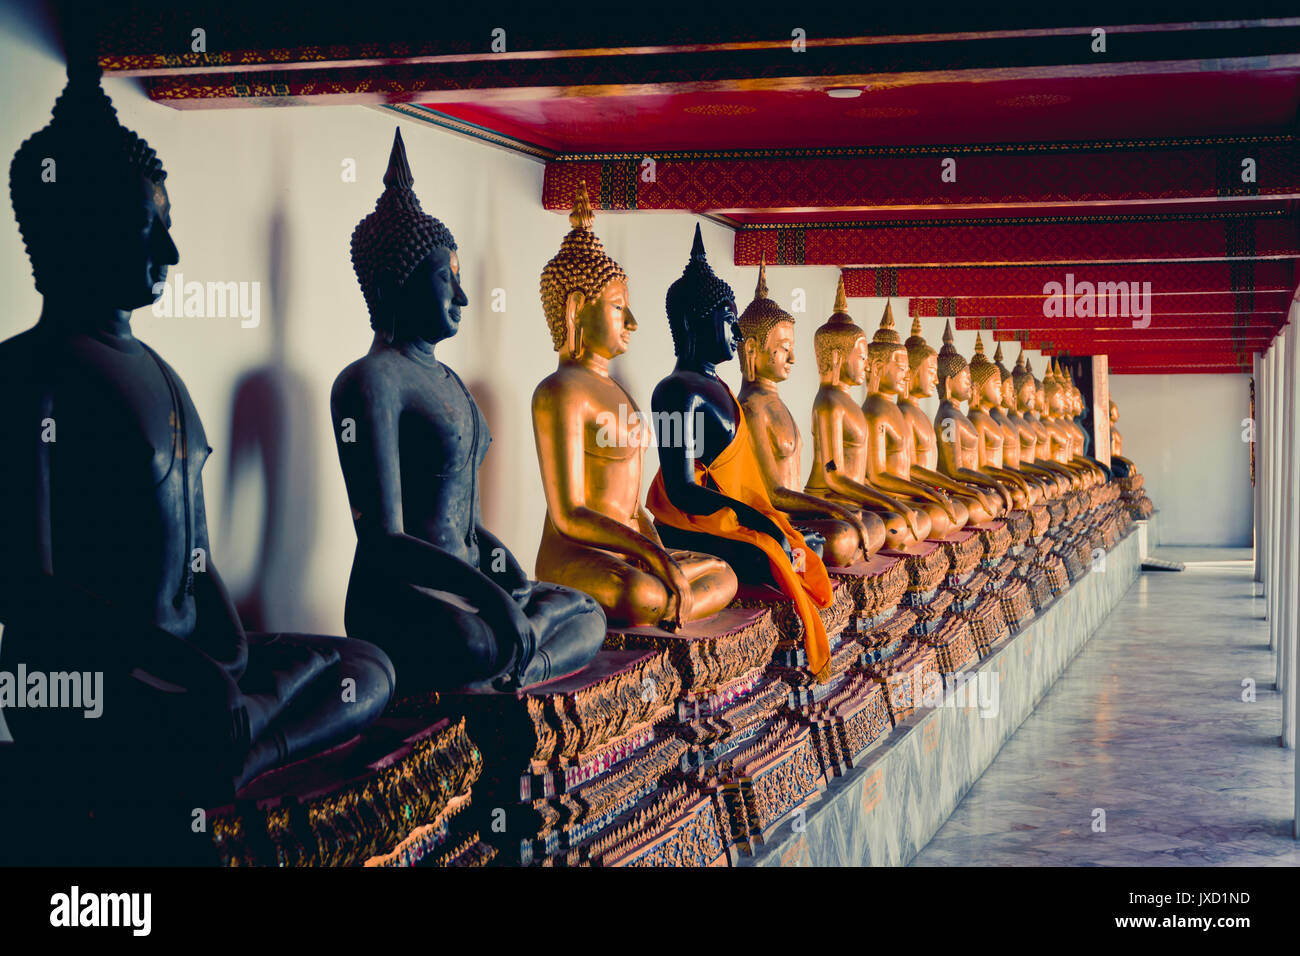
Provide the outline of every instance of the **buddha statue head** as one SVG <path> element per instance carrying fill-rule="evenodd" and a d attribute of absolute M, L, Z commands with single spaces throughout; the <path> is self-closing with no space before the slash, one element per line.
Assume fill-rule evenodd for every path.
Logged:
<path fill-rule="evenodd" d="M 460 268 L 456 242 L 447 227 L 437 219 L 424 213 L 413 189 L 413 179 L 399 128 L 395 134 L 389 162 L 383 181 L 385 187 L 372 212 L 360 221 L 351 237 L 351 259 L 368 308 L 372 328 L 390 343 L 420 340 L 432 344 L 455 335 L 460 325 L 460 309 L 469 304 L 460 282 Z"/>
<path fill-rule="evenodd" d="M 921 325 L 919 317 L 914 317 L 909 338 L 904 343 L 908 357 L 909 371 L 906 395 L 913 398 L 925 398 L 934 394 L 936 388 L 938 375 L 937 366 L 937 353 L 926 341 L 922 335 Z"/>
<path fill-rule="evenodd" d="M 1015 400 L 1009 409 L 1023 412 L 1031 412 L 1035 406 L 1036 392 L 1036 385 L 1032 370 L 1027 367 L 1022 345 L 1012 374 L 1012 378 L 1015 395 Z"/>
<path fill-rule="evenodd" d="M 972 379 L 969 364 L 955 349 L 950 319 L 946 324 L 943 336 L 943 344 L 938 355 L 937 364 L 939 396 L 941 400 L 956 402 L 968 401 L 971 395 Z"/>
<path fill-rule="evenodd" d="M 998 367 L 987 358 L 981 334 L 977 332 L 975 351 L 968 365 L 975 396 L 979 404 L 990 406 L 996 406 L 1000 403 L 1002 391 L 1001 376 Z"/>
<path fill-rule="evenodd" d="M 1015 411 L 1015 388 L 1011 371 L 1005 366 L 1004 361 L 1002 343 L 999 341 L 996 347 L 993 360 L 999 372 L 1002 388 L 999 404 L 1007 411 Z"/>
<path fill-rule="evenodd" d="M 742 341 L 741 352 L 742 373 L 746 382 L 761 380 L 779 382 L 787 380 L 794 362 L 794 318 L 768 296 L 764 256 L 761 262 L 755 296 L 740 316 L 738 322 Z"/>
<path fill-rule="evenodd" d="M 164 184 L 166 174 L 154 150 L 142 138 L 121 125 L 110 100 L 100 86 L 100 70 L 93 60 L 70 63 L 67 84 L 53 107 L 51 121 L 21 144 L 10 165 L 10 193 L 16 219 L 32 265 L 36 288 L 44 297 L 108 306 L 125 314 L 156 301 L 162 293 L 168 266 L 178 261 L 178 252 L 170 236 L 170 204 Z"/>
<path fill-rule="evenodd" d="M 579 182 L 569 219 L 571 229 L 562 242 L 559 251 L 543 268 L 540 281 L 540 292 L 545 316 L 555 350 L 564 358 L 579 360 L 588 352 L 611 358 L 627 351 L 631 333 L 638 327 L 630 309 L 627 275 L 618 263 L 609 256 L 593 230 L 594 218 L 585 183 Z"/>
<path fill-rule="evenodd" d="M 814 335 L 814 350 L 822 385 L 862 385 L 867 379 L 867 344 L 865 331 L 853 321 L 847 312 L 847 300 L 842 274 L 838 283 L 833 313 L 826 322 L 817 329 Z"/>
<path fill-rule="evenodd" d="M 1046 408 L 1045 387 L 1043 380 L 1033 375 L 1032 364 L 1027 362 L 1027 367 L 1033 379 L 1035 393 L 1033 407 L 1034 412 L 1041 417 L 1044 413 Z"/>
<path fill-rule="evenodd" d="M 868 348 L 869 376 L 868 391 L 894 395 L 903 394 L 906 388 L 910 369 L 907 352 L 897 331 L 892 313 L 892 304 L 887 300 L 878 329 L 874 334 Z"/>
<path fill-rule="evenodd" d="M 1113 426 L 1118 421 L 1119 413 L 1117 405 L 1113 399 L 1109 401 L 1109 419 Z"/>
<path fill-rule="evenodd" d="M 689 261 L 682 274 L 668 289 L 665 302 L 675 353 L 680 361 L 714 364 L 730 360 L 735 354 L 740 337 L 734 293 L 730 286 L 715 274 L 707 260 L 700 227 L 697 223 Z"/>
<path fill-rule="evenodd" d="M 1053 418 L 1061 418 L 1065 413 L 1067 405 L 1068 394 L 1064 376 L 1054 362 L 1049 364 L 1049 368 L 1044 379 L 1044 387 L 1045 409 L 1048 415 Z"/>

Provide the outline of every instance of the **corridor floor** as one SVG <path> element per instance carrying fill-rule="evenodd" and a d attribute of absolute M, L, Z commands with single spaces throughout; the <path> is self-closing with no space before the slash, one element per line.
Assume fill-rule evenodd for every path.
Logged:
<path fill-rule="evenodd" d="M 1252 567 L 1239 550 L 1159 553 L 1155 556 L 1188 561 L 1185 572 L 1145 572 L 1035 710 L 1009 741 L 912 865 L 1180 866 L 1300 864 L 1300 844 L 1292 838 L 1294 753 L 1279 746 L 1281 695 L 1273 689 L 1274 667 L 1261 598 L 1253 597 Z M 1242 701 L 1246 679 L 1254 680 L 1255 702 Z"/>

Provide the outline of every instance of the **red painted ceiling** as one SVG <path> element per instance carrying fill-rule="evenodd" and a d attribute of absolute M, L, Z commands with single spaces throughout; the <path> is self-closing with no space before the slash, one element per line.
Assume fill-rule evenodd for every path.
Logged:
<path fill-rule="evenodd" d="M 836 99 L 819 90 L 660 93 L 616 96 L 568 96 L 486 103 L 472 101 L 428 104 L 435 111 L 559 152 L 583 153 L 668 150 L 709 150 L 1122 140 L 1278 132 L 1293 123 L 1300 105 L 1300 69 L 1230 73 L 1181 72 L 1164 74 L 928 83 L 871 89 L 854 99 Z"/>

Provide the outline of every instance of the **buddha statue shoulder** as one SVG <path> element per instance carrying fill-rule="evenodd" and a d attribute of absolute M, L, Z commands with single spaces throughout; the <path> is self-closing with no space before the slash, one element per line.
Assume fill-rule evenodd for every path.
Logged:
<path fill-rule="evenodd" d="M 420 207 L 399 129 L 395 137 L 381 197 L 353 233 L 351 245 L 354 268 L 368 307 L 373 338 L 369 352 L 339 373 L 330 396 L 336 443 L 358 538 L 347 594 L 345 622 L 349 635 L 367 637 L 390 653 L 404 686 L 413 694 L 468 686 L 523 687 L 580 670 L 603 645 L 606 617 L 593 597 L 570 588 L 530 580 L 505 545 L 482 525 L 478 471 L 492 439 L 488 424 L 463 380 L 435 356 L 435 346 L 458 332 L 468 299 L 461 285 L 458 247 L 448 228 Z"/>
<path fill-rule="evenodd" d="M 532 399 L 533 426 L 548 508 L 535 569 L 539 579 L 581 590 L 597 599 L 612 626 L 676 625 L 711 616 L 731 602 L 738 586 L 734 571 L 719 558 L 704 553 L 666 549 L 640 496 L 644 452 L 653 435 L 633 399 L 610 374 L 610 361 L 625 353 L 638 326 L 630 305 L 627 275 L 606 252 L 593 230 L 594 217 L 584 183 L 579 185 L 570 216 L 571 229 L 540 277 L 543 310 L 559 360 L 557 370 L 539 384 Z"/>
<path fill-rule="evenodd" d="M 44 306 L 36 326 L 0 344 L 0 443 L 10 466 L 0 470 L 5 516 L 0 522 L 0 622 L 4 627 L 2 668 L 103 673 L 103 713 L 88 721 L 79 710 L 8 709 L 4 715 L 17 750 L 54 775 L 31 778 L 27 799 L 54 807 L 69 796 L 57 782 L 65 772 L 76 776 L 79 799 L 106 802 L 101 821 L 142 799 L 182 800 L 184 817 L 166 825 L 187 828 L 193 806 L 218 806 L 254 776 L 348 740 L 383 713 L 395 686 L 392 665 L 378 647 L 340 637 L 245 632 L 212 554 L 201 475 L 211 450 L 201 418 L 178 371 L 132 333 L 132 312 L 156 301 L 179 254 L 171 235 L 172 209 L 162 162 L 143 139 L 121 125 L 94 66 L 74 65 L 48 125 L 24 142 L 10 164 L 11 197 Z M 344 702 L 338 690 L 345 677 L 355 679 L 355 701 Z M 68 768 L 69 746 L 79 755 Z"/>
<path fill-rule="evenodd" d="M 1006 485 L 980 470 L 980 451 L 981 433 L 960 407 L 959 403 L 969 401 L 972 395 L 972 377 L 968 362 L 955 350 L 950 320 L 946 325 L 937 362 L 939 404 L 934 421 L 935 430 L 939 437 L 939 471 L 952 478 L 993 492 L 1002 499 L 997 512 L 988 514 L 988 519 L 997 518 L 1002 511 L 1014 507 L 1012 495 Z"/>
<path fill-rule="evenodd" d="M 938 471 L 938 442 L 933 422 L 919 405 L 919 401 L 934 396 L 938 379 L 937 354 L 923 336 L 919 318 L 914 318 L 909 338 L 903 343 L 907 351 L 909 371 L 905 386 L 898 403 L 911 427 L 916 456 L 911 472 L 916 479 L 945 490 L 960 504 L 967 514 L 967 523 L 984 523 L 1000 508 L 998 496 L 984 488 L 957 481 Z"/>
<path fill-rule="evenodd" d="M 729 285 L 714 273 L 706 258 L 701 231 L 697 224 L 688 265 L 666 293 L 666 310 L 677 360 L 673 371 L 656 386 L 652 395 L 652 413 L 660 429 L 659 468 L 647 496 L 647 505 L 666 546 L 720 556 L 735 570 L 741 584 L 771 584 L 792 601 L 803 624 L 808 666 L 819 680 L 828 677 L 829 642 L 817 609 L 831 605 L 831 585 L 822 559 L 769 498 L 739 402 L 717 373 L 717 365 L 735 358 L 739 335 L 734 295 Z"/>
<path fill-rule="evenodd" d="M 865 332 L 848 314 L 842 275 L 837 286 L 833 315 L 814 333 L 814 348 L 821 383 L 813 404 L 814 464 L 804 491 L 809 494 L 880 518 L 884 522 L 889 548 L 898 549 L 923 540 L 931 533 L 931 517 L 926 511 L 875 484 L 868 475 L 869 427 L 866 415 L 851 391 L 867 381 L 867 341 Z M 894 422 L 896 442 L 906 441 L 901 414 Z"/>
<path fill-rule="evenodd" d="M 969 510 L 962 502 L 953 500 L 945 490 L 924 480 L 913 470 L 917 463 L 914 430 L 898 402 L 906 391 L 910 368 L 907 351 L 895 327 L 891 304 L 887 301 L 879 326 L 868 346 L 868 362 L 867 395 L 862 407 L 868 430 L 867 478 L 872 484 L 888 493 L 901 496 L 924 511 L 930 522 L 929 538 L 941 538 L 964 527 L 969 518 Z"/>
<path fill-rule="evenodd" d="M 825 541 L 823 558 L 831 566 L 847 566 L 883 547 L 886 535 L 884 522 L 874 514 L 858 510 L 798 491 L 801 472 L 802 438 L 793 415 L 779 395 L 779 384 L 787 379 L 795 361 L 794 318 L 768 297 L 765 262 L 761 262 L 755 296 L 739 317 L 743 385 L 738 396 L 769 498 L 800 530 L 811 530 L 821 535 Z"/>

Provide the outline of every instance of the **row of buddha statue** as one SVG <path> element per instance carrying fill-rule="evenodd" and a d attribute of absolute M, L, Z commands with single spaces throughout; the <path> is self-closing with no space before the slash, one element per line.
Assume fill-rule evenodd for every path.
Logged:
<path fill-rule="evenodd" d="M 381 196 L 350 238 L 352 259 L 374 331 L 370 349 L 337 376 L 329 402 L 357 541 L 346 597 L 345 637 L 245 633 L 210 552 L 200 470 L 212 449 L 179 373 L 131 333 L 130 312 L 151 303 L 177 253 L 162 163 L 144 141 L 120 124 L 94 69 L 72 70 L 49 124 L 21 146 L 11 165 L 11 198 L 44 305 L 36 326 L 0 344 L 0 440 L 12 465 L 0 477 L 0 620 L 5 626 L 0 662 L 50 670 L 104 670 L 110 706 L 101 721 L 83 722 L 31 710 L 6 713 L 15 742 L 31 750 L 77 738 L 104 749 L 96 786 L 130 778 L 218 803 L 257 775 L 345 741 L 381 715 L 395 691 L 512 691 L 580 670 L 600 651 L 609 626 L 684 626 L 728 607 L 743 583 L 774 586 L 796 605 L 812 672 L 826 668 L 829 643 L 818 611 L 832 602 L 827 570 L 946 535 L 1105 479 L 1104 468 L 1086 456 L 1078 390 L 1055 368 L 1040 382 L 1021 356 L 1011 371 L 978 346 L 969 364 L 954 348 L 950 329 L 937 353 L 919 333 L 902 342 L 888 306 L 871 340 L 850 317 L 841 280 L 832 316 L 812 338 L 821 384 L 812 408 L 812 471 L 804 486 L 800 431 L 778 392 L 794 361 L 795 319 L 769 298 L 761 265 L 754 300 L 738 315 L 733 290 L 710 268 L 698 226 L 687 265 L 665 296 L 676 365 L 650 396 L 654 419 L 684 423 L 682 440 L 659 444 L 660 470 L 641 501 L 644 441 L 601 433 L 639 406 L 609 372 L 637 329 L 626 274 L 598 240 L 585 188 L 575 194 L 568 235 L 541 273 L 541 302 L 559 364 L 532 396 L 532 418 L 547 510 L 533 578 L 481 520 L 479 469 L 492 440 L 487 421 L 461 378 L 434 354 L 438 344 L 457 333 L 467 305 L 457 244 L 448 227 L 421 209 L 400 133 L 395 136 Z M 734 396 L 716 370 L 740 353 L 745 386 Z M 59 163 L 56 183 L 41 177 L 48 157 Z M 938 394 L 933 422 L 917 403 Z"/>

